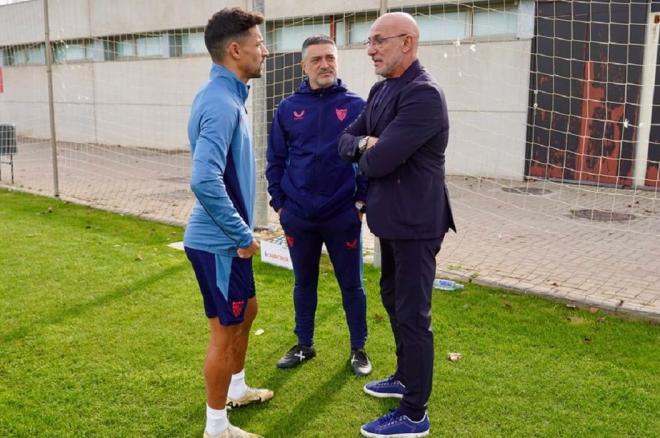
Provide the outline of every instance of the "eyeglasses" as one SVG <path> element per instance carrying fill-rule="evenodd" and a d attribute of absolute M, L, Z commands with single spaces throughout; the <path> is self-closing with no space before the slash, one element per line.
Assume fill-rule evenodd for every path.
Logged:
<path fill-rule="evenodd" d="M 369 47 L 370 46 L 379 48 L 382 47 L 385 42 L 390 39 L 395 38 L 404 37 L 408 35 L 409 34 L 404 33 L 402 34 L 386 37 L 377 36 L 373 38 L 369 38 L 364 42 L 365 46 Z"/>

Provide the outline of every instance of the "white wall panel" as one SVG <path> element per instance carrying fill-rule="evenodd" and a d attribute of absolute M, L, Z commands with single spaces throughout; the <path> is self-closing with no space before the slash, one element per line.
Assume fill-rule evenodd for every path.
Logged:
<path fill-rule="evenodd" d="M 235 6 L 246 7 L 247 0 L 197 0 L 193 1 L 181 0 L 89 0 L 91 16 L 90 20 L 93 35 L 98 36 L 144 32 L 191 27 L 205 26 L 212 14 L 227 6 Z"/>

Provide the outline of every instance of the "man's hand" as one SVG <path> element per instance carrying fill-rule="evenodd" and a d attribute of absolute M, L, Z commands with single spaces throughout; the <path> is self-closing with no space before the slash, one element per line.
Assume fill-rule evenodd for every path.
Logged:
<path fill-rule="evenodd" d="M 369 136 L 368 139 L 366 149 L 367 150 L 371 148 L 378 142 L 379 138 L 377 137 Z"/>
<path fill-rule="evenodd" d="M 260 246 L 256 239 L 253 239 L 251 243 L 248 247 L 244 248 L 238 248 L 237 253 L 240 258 L 245 259 L 252 257 L 258 251 L 259 251 Z"/>

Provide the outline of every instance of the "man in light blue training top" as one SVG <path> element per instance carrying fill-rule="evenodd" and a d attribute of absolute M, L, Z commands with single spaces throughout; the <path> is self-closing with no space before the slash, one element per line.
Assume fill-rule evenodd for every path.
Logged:
<path fill-rule="evenodd" d="M 251 438 L 258 437 L 229 424 L 225 407 L 237 407 L 256 402 L 263 402 L 273 397 L 273 391 L 247 387 L 245 380 L 244 366 L 250 328 L 257 312 L 252 263 L 252 257 L 260 248 L 252 233 L 256 181 L 254 158 L 245 106 L 249 79 L 260 77 L 263 63 L 268 54 L 258 27 L 264 20 L 263 15 L 236 8 L 224 8 L 210 19 L 205 30 L 205 43 L 213 61 L 209 81 L 198 93 L 193 103 L 188 128 L 193 160 L 191 186 L 197 200 L 189 219 L 184 238 L 185 250 L 197 277 L 210 329 L 209 345 L 204 367 L 207 396 L 207 417 L 204 438 Z"/>

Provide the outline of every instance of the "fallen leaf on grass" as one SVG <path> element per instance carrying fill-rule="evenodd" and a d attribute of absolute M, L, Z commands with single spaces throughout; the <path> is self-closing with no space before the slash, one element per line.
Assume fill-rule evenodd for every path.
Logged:
<path fill-rule="evenodd" d="M 382 322 L 384 321 L 384 317 L 383 316 L 379 314 L 375 314 L 373 318 L 374 318 L 375 322 Z"/>
<path fill-rule="evenodd" d="M 452 362 L 456 362 L 462 359 L 463 357 L 464 356 L 460 353 L 456 352 L 449 352 L 447 356 L 447 359 Z"/>
<path fill-rule="evenodd" d="M 144 259 L 142 255 L 141 254 L 137 254 L 135 258 L 135 261 L 142 261 Z"/>
<path fill-rule="evenodd" d="M 566 304 L 566 307 L 570 309 L 576 309 L 577 306 L 573 304 Z"/>
<path fill-rule="evenodd" d="M 598 313 L 600 309 L 599 309 L 595 307 L 590 307 L 589 310 L 590 313 L 594 314 Z"/>
<path fill-rule="evenodd" d="M 262 328 L 258 329 L 257 329 L 254 334 L 257 336 L 259 336 L 263 334 L 264 333 L 264 329 L 260 329 Z"/>

